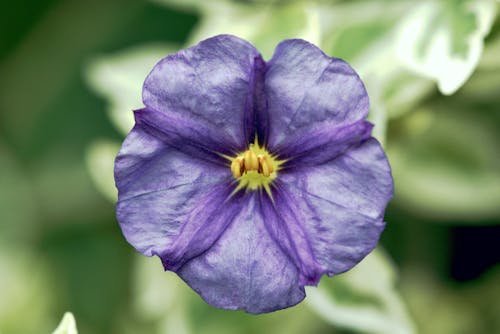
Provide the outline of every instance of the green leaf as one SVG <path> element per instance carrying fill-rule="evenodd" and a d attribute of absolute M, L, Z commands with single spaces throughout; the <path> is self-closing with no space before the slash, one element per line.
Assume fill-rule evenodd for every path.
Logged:
<path fill-rule="evenodd" d="M 367 53 L 371 53 L 374 46 L 391 34 L 397 20 L 412 6 L 408 1 L 389 2 L 382 0 L 374 1 L 355 1 L 334 3 L 322 2 L 318 2 L 318 7 L 321 30 L 321 46 L 328 55 L 344 59 L 350 63 L 356 63 L 358 59 Z M 381 51 L 392 52 L 391 47 L 386 45 Z M 393 44 L 392 38 L 389 43 Z"/>
<path fill-rule="evenodd" d="M 323 278 L 318 287 L 308 287 L 306 302 L 322 318 L 336 326 L 364 333 L 414 333 L 414 326 L 398 293 L 395 288 L 396 282 L 396 273 L 393 265 L 384 252 L 377 248 L 359 264 L 348 272 L 331 278 Z"/>
<path fill-rule="evenodd" d="M 496 11 L 496 5 L 493 0 L 447 0 L 445 1 L 432 1 L 418 2 L 415 6 L 401 22 L 398 31 L 398 42 L 397 49 L 400 60 L 412 70 L 419 74 L 436 80 L 441 93 L 448 95 L 453 94 L 463 85 L 473 72 L 479 61 L 483 50 L 483 40 L 490 30 Z"/>
<path fill-rule="evenodd" d="M 76 326 L 76 323 L 73 314 L 70 312 L 66 312 L 63 317 L 60 324 L 52 334 L 78 334 Z"/>
<path fill-rule="evenodd" d="M 371 22 L 364 22 L 358 25 L 348 27 L 341 33 L 339 33 L 336 39 L 329 42 L 333 45 L 328 49 L 336 57 L 348 60 L 349 59 L 353 59 L 365 49 L 378 40 L 382 36 L 387 33 L 392 26 L 392 22 L 389 20 L 376 20 Z"/>
<path fill-rule="evenodd" d="M 423 100 L 434 92 L 435 90 L 434 86 L 430 80 L 417 76 L 405 70 L 400 70 L 392 76 L 386 83 L 382 98 L 388 110 L 388 118 L 395 118 L 414 110 L 419 104 Z"/>
<path fill-rule="evenodd" d="M 106 98 L 109 102 L 109 116 L 112 122 L 123 134 L 127 134 L 134 124 L 133 113 L 132 111 L 142 107 L 142 85 L 148 73 L 158 61 L 167 55 L 178 50 L 176 46 L 160 45 L 149 45 L 122 51 L 116 54 L 103 56 L 97 58 L 89 64 L 86 70 L 86 75 L 89 85 L 99 94 Z"/>

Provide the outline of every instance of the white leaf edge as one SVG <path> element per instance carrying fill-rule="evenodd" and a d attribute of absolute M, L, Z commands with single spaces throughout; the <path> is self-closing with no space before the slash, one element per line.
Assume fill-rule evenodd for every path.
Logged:
<path fill-rule="evenodd" d="M 436 80 L 440 91 L 447 96 L 456 92 L 467 80 L 471 75 L 479 62 L 484 46 L 484 38 L 490 31 L 496 12 L 496 4 L 490 0 L 479 0 L 469 2 L 470 9 L 476 16 L 477 27 L 474 33 L 467 38 L 468 50 L 465 60 L 458 56 L 450 55 L 451 43 L 451 36 L 445 27 L 441 24 L 429 42 L 429 51 L 421 61 L 418 55 L 418 45 L 424 31 L 439 9 L 440 4 L 436 1 L 427 1 L 419 3 L 403 18 L 398 27 L 397 40 L 397 54 L 400 61 L 410 69 L 423 76 Z"/>
<path fill-rule="evenodd" d="M 99 192 L 112 202 L 116 202 L 117 198 L 117 190 L 114 183 L 114 160 L 120 148 L 120 144 L 114 141 L 101 139 L 93 142 L 87 147 L 85 154 L 85 161 L 87 169 L 92 180 Z"/>
<path fill-rule="evenodd" d="M 66 312 L 57 328 L 54 330 L 52 334 L 78 334 L 76 326 L 76 322 L 74 316 L 71 312 Z"/>

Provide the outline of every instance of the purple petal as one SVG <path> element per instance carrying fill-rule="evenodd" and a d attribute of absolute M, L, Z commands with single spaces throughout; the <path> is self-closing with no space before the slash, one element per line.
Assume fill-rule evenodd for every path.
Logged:
<path fill-rule="evenodd" d="M 147 108 L 134 111 L 136 124 L 141 126 L 147 133 L 169 147 L 174 148 L 194 158 L 212 162 L 221 165 L 227 166 L 227 159 L 220 154 L 225 154 L 231 156 L 235 152 L 225 145 L 228 141 L 219 131 L 201 126 L 198 122 L 193 121 L 188 118 L 178 117 L 179 115 L 163 113 Z"/>
<path fill-rule="evenodd" d="M 304 288 L 299 284 L 298 269 L 270 236 L 265 226 L 264 219 L 270 219 L 263 216 L 258 200 L 259 192 L 249 192 L 243 197 L 235 201 L 228 201 L 223 209 L 230 210 L 233 205 L 239 207 L 241 211 L 217 242 L 207 251 L 200 256 L 189 261 L 177 273 L 210 304 L 219 307 L 229 309 L 242 309 L 251 313 L 262 313 L 284 308 L 294 305 L 301 301 L 305 296 Z"/>
<path fill-rule="evenodd" d="M 371 137 L 371 131 L 374 126 L 370 123 L 362 120 L 351 124 L 337 127 L 328 126 L 319 126 L 313 131 L 307 135 L 299 134 L 290 136 L 283 147 L 275 149 L 273 153 L 278 155 L 280 159 L 286 160 L 281 168 L 302 168 L 310 166 L 318 165 L 333 159 L 340 155 L 351 147 L 356 146 L 363 141 Z"/>
<path fill-rule="evenodd" d="M 265 219 L 265 224 L 268 232 L 273 239 L 290 258 L 299 270 L 299 282 L 300 286 L 317 284 L 323 272 L 321 267 L 316 261 L 314 254 L 314 245 L 310 244 L 310 239 L 303 220 L 305 218 L 300 211 L 298 213 L 299 205 L 295 203 L 296 199 L 289 196 L 284 188 L 274 192 L 273 201 L 269 200 L 262 200 L 262 206 Z"/>
<path fill-rule="evenodd" d="M 157 64 L 146 79 L 143 89 L 143 101 L 147 108 L 159 111 L 173 118 L 182 118 L 197 123 L 199 128 L 207 131 L 216 142 L 224 142 L 225 146 L 235 151 L 241 151 L 247 146 L 252 135 L 254 119 L 254 104 L 256 68 L 261 67 L 263 61 L 257 50 L 249 43 L 236 37 L 228 35 L 220 35 L 201 42 L 197 45 L 166 57 Z M 208 145 L 193 133 L 188 139 L 203 145 Z M 208 147 L 215 151 L 218 146 Z M 177 123 L 172 123 L 172 127 L 178 127 Z M 187 130 L 185 134 L 190 135 Z"/>
<path fill-rule="evenodd" d="M 115 181 L 120 194 L 117 206 L 117 217 L 125 237 L 137 250 L 146 255 L 160 255 L 166 268 L 174 270 L 192 257 L 199 255 L 212 245 L 222 232 L 233 219 L 237 212 L 221 209 L 233 189 L 231 183 L 233 179 L 227 166 L 222 167 L 202 160 L 192 158 L 180 151 L 167 145 L 161 140 L 151 134 L 149 128 L 139 122 L 126 138 L 115 162 Z"/>
<path fill-rule="evenodd" d="M 328 57 L 317 47 L 303 40 L 286 40 L 278 45 L 272 58 L 268 65 L 265 81 L 265 89 L 268 106 L 268 121 L 270 130 L 267 139 L 268 146 L 274 153 L 278 153 L 289 145 L 293 145 L 298 138 L 318 138 L 318 131 L 326 135 L 329 131 L 335 131 L 364 119 L 367 115 L 369 107 L 369 100 L 364 86 L 359 77 L 347 63 L 339 59 Z M 301 154 L 300 146 L 295 145 L 294 154 Z"/>
<path fill-rule="evenodd" d="M 274 194 L 276 215 L 282 218 L 282 225 L 285 230 L 301 232 L 278 236 L 281 247 L 289 253 L 304 277 L 309 277 L 312 285 L 319 279 L 318 272 L 332 275 L 346 271 L 363 259 L 376 245 L 380 235 L 384 228 L 383 216 L 386 205 L 393 195 L 393 186 L 390 168 L 382 149 L 376 139 L 370 139 L 356 148 L 350 150 L 330 162 L 291 173 L 281 173 Z"/>

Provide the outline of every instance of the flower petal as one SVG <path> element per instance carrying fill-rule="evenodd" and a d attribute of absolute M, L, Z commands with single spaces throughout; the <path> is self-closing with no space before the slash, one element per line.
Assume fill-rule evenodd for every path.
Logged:
<path fill-rule="evenodd" d="M 143 89 L 143 101 L 147 108 L 159 111 L 175 118 L 184 118 L 190 121 L 198 123 L 200 128 L 206 129 L 216 134 L 213 138 L 224 138 L 225 146 L 237 151 L 241 151 L 248 145 L 253 130 L 254 116 L 253 112 L 254 104 L 255 68 L 263 62 L 259 52 L 249 43 L 236 37 L 228 35 L 219 35 L 201 42 L 197 45 L 166 57 L 156 65 L 146 79 Z M 202 145 L 207 145 L 194 134 L 188 138 Z"/>
<path fill-rule="evenodd" d="M 299 138 L 317 138 L 319 133 L 328 133 L 328 129 L 333 131 L 364 119 L 368 115 L 369 101 L 365 88 L 359 77 L 347 63 L 340 59 L 328 57 L 317 47 L 303 40 L 286 40 L 278 45 L 274 54 L 268 65 L 265 81 L 265 89 L 268 106 L 268 134 L 266 142 L 271 151 L 277 153 L 288 145 L 293 145 Z M 296 145 L 295 154 L 300 154 L 300 147 Z"/>
<path fill-rule="evenodd" d="M 322 165 L 288 173 L 282 173 L 273 194 L 276 205 L 276 216 L 281 217 L 283 227 L 293 232 L 276 238 L 282 247 L 292 258 L 301 272 L 303 278 L 309 278 L 312 285 L 319 281 L 318 271 L 332 275 L 346 271 L 363 259 L 376 245 L 384 227 L 383 214 L 386 206 L 393 194 L 393 184 L 389 165 L 380 145 L 375 139 L 370 139 L 356 148 L 352 149 L 335 159 Z"/>
<path fill-rule="evenodd" d="M 134 111 L 136 124 L 141 125 L 146 132 L 157 139 L 163 144 L 176 149 L 195 159 L 199 159 L 212 162 L 221 165 L 226 165 L 228 160 L 221 154 L 230 155 L 234 153 L 228 146 L 224 145 L 228 140 L 216 130 L 201 126 L 198 122 L 176 115 L 163 113 L 149 108 Z"/>
<path fill-rule="evenodd" d="M 301 301 L 305 296 L 304 288 L 299 284 L 298 271 L 296 267 L 270 236 L 266 229 L 264 220 L 269 218 L 264 217 L 257 198 L 260 194 L 256 192 L 249 192 L 236 201 L 229 201 L 226 205 L 239 207 L 241 211 L 217 242 L 206 252 L 186 263 L 177 273 L 210 304 L 219 307 L 229 309 L 242 309 L 251 313 L 262 313 L 284 308 L 294 305 Z"/>
<path fill-rule="evenodd" d="M 281 168 L 302 168 L 321 164 L 335 158 L 340 155 L 351 147 L 356 146 L 363 141 L 371 137 L 371 133 L 373 126 L 371 123 L 362 120 L 351 124 L 336 127 L 326 126 L 319 126 L 312 132 L 306 135 L 291 136 L 284 145 L 272 152 L 278 155 L 280 160 L 285 160 Z"/>
<path fill-rule="evenodd" d="M 299 283 L 301 286 L 308 285 L 316 285 L 323 274 L 323 270 L 320 264 L 316 260 L 314 254 L 314 244 L 313 246 L 303 221 L 308 218 L 299 211 L 299 204 L 295 202 L 298 200 L 289 195 L 289 190 L 283 187 L 275 188 L 273 200 L 262 201 L 263 212 L 266 218 L 265 223 L 268 232 L 276 243 L 290 258 L 299 270 Z"/>
<path fill-rule="evenodd" d="M 139 121 L 126 139 L 115 162 L 115 179 L 119 194 L 117 209 L 117 218 L 127 241 L 146 256 L 159 255 L 162 259 L 166 268 L 174 270 L 192 257 L 199 255 L 212 245 L 237 213 L 229 210 L 220 210 L 234 188 L 231 184 L 233 179 L 227 166 L 223 167 L 198 159 L 193 158 L 170 146 L 151 134 L 151 129 Z"/>

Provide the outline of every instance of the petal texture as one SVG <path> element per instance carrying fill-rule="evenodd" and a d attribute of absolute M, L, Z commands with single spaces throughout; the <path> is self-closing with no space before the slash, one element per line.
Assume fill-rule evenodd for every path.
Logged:
<path fill-rule="evenodd" d="M 223 140 L 218 131 L 204 126 L 198 122 L 182 117 L 176 117 L 177 115 L 163 113 L 149 108 L 134 111 L 136 124 L 146 129 L 147 133 L 163 144 L 186 154 L 194 159 L 198 159 L 226 166 L 228 160 L 221 154 L 232 155 L 232 150 L 218 141 Z"/>
<path fill-rule="evenodd" d="M 232 191 L 231 183 L 232 179 L 228 167 L 223 167 L 198 159 L 193 158 L 170 146 L 152 134 L 154 130 L 139 121 L 126 139 L 115 162 L 115 179 L 119 194 L 117 206 L 117 218 L 125 237 L 137 250 L 146 255 L 160 255 L 166 268 L 174 270 L 191 258 L 200 254 L 212 245 L 238 212 L 219 210 Z"/>
<path fill-rule="evenodd" d="M 241 151 L 249 142 L 255 117 L 253 113 L 254 106 L 255 66 L 256 62 L 262 63 L 262 58 L 256 49 L 249 43 L 236 37 L 227 35 L 220 35 L 201 42 L 197 45 L 166 57 L 157 64 L 146 79 L 143 89 L 143 102 L 147 108 L 163 112 L 176 119 L 183 118 L 190 122 L 196 122 L 200 128 L 206 129 L 210 133 L 211 141 L 218 143 L 235 151 Z M 194 134 L 188 138 L 203 146 L 208 144 Z M 212 144 L 211 149 L 215 150 L 219 147 Z"/>
<path fill-rule="evenodd" d="M 280 248 L 270 236 L 266 229 L 264 219 L 270 219 L 263 216 L 258 199 L 259 192 L 250 192 L 238 199 L 227 203 L 227 205 L 239 207 L 241 211 L 217 242 L 208 251 L 186 263 L 177 273 L 211 305 L 228 309 L 242 309 L 251 313 L 262 313 L 284 308 L 294 305 L 301 301 L 305 296 L 304 288 L 299 284 L 299 273 L 297 268 L 290 259 Z"/>
<path fill-rule="evenodd" d="M 272 58 L 268 64 L 264 88 L 266 95 L 268 106 L 267 120 L 269 129 L 266 141 L 270 150 L 285 158 L 290 158 L 286 154 L 288 145 L 293 145 L 296 149 L 288 154 L 300 155 L 301 147 L 296 143 L 303 143 L 305 139 L 322 140 L 318 136 L 323 136 L 333 131 L 338 131 L 344 127 L 362 120 L 367 116 L 369 105 L 368 97 L 364 86 L 359 77 L 347 63 L 339 59 L 328 57 L 317 47 L 303 40 L 286 40 L 278 45 Z"/>
<path fill-rule="evenodd" d="M 346 271 L 363 259 L 376 245 L 380 235 L 384 228 L 383 215 L 386 206 L 393 194 L 392 176 L 387 160 L 379 143 L 373 138 L 333 160 L 322 165 L 290 173 L 282 173 L 273 193 L 276 205 L 274 207 L 276 217 L 281 217 L 280 226 L 268 225 L 271 233 L 301 270 L 302 280 L 308 284 L 316 284 L 323 272 L 332 275 Z M 273 214 L 268 209 L 266 217 Z M 291 231 L 287 235 L 282 231 Z"/>

